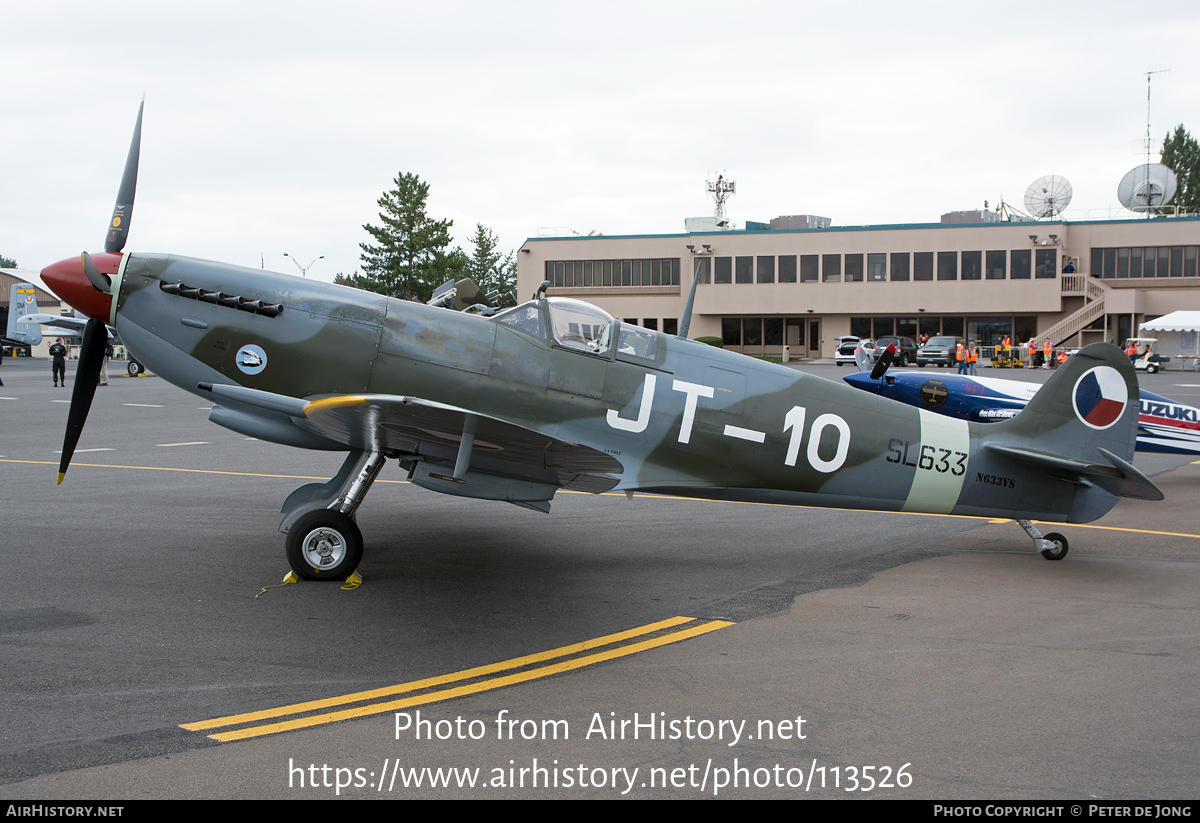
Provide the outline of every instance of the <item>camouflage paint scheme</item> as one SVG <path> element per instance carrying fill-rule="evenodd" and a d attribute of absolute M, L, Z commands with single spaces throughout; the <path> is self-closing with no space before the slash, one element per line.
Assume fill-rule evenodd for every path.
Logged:
<path fill-rule="evenodd" d="M 1119 421 L 1102 431 L 1083 424 L 1072 407 L 1072 392 L 1084 371 L 1098 365 L 1117 370 L 1128 398 L 1138 397 L 1135 372 L 1117 348 L 1097 343 L 1070 360 L 1018 418 L 986 425 L 947 418 L 776 365 L 656 332 L 654 359 L 621 352 L 613 333 L 606 351 L 592 352 L 565 347 L 499 321 L 280 274 L 167 255 L 126 254 L 113 287 L 112 322 L 136 357 L 159 375 L 203 397 L 218 397 L 213 419 L 238 431 L 301 447 L 380 451 L 423 479 L 454 465 L 465 417 L 478 414 L 481 422 L 466 479 L 438 491 L 499 499 L 506 481 L 535 485 L 533 498 L 547 502 L 557 488 L 615 489 L 766 502 L 1088 523 L 1111 509 L 1120 494 L 1152 497 L 1157 490 L 1126 463 L 1132 456 L 1139 406 L 1127 401 Z M 166 283 L 283 306 L 271 317 L 162 291 Z M 266 354 L 266 367 L 254 375 L 237 368 L 234 355 L 250 344 Z M 536 303 L 548 329 L 554 298 Z M 254 390 L 221 395 L 222 385 Z M 552 460 L 547 448 L 576 458 Z"/>

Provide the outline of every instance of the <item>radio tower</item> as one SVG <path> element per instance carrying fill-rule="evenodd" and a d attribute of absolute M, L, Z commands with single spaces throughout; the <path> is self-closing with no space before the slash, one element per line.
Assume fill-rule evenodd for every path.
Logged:
<path fill-rule="evenodd" d="M 706 181 L 707 190 L 713 197 L 715 201 L 715 208 L 714 217 L 718 226 L 724 228 L 727 224 L 725 205 L 727 199 L 736 193 L 736 181 L 724 179 L 723 174 L 718 174 L 716 182 Z"/>

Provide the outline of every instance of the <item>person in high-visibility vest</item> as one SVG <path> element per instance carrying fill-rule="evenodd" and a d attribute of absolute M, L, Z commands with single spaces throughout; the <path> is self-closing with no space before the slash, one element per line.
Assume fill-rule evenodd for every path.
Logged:
<path fill-rule="evenodd" d="M 1051 341 L 1047 339 L 1043 346 L 1044 358 L 1043 369 L 1050 369 L 1052 362 L 1052 351 L 1053 345 Z"/>
<path fill-rule="evenodd" d="M 963 343 L 959 342 L 956 349 L 956 357 L 958 374 L 963 375 L 967 374 L 967 356 L 966 349 Z"/>
<path fill-rule="evenodd" d="M 970 346 L 968 357 L 969 365 L 969 375 L 977 375 L 978 346 L 977 342 L 973 342 Z"/>

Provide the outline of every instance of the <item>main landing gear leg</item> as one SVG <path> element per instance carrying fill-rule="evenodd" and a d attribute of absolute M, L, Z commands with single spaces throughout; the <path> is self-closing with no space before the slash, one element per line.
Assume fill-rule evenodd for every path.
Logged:
<path fill-rule="evenodd" d="M 386 461 L 381 452 L 351 451 L 336 475 L 329 482 L 307 484 L 298 488 L 289 495 L 282 508 L 284 516 L 278 529 L 287 535 L 286 550 L 289 565 L 300 578 L 310 580 L 344 580 L 354 571 L 361 560 L 363 547 L 362 535 L 353 518 L 355 512 Z"/>
<path fill-rule="evenodd" d="M 1049 560 L 1061 560 L 1068 554 L 1068 540 L 1060 533 L 1050 533 L 1043 536 L 1031 521 L 1018 519 L 1017 522 L 1034 541 L 1035 549 L 1039 551 L 1043 557 Z"/>

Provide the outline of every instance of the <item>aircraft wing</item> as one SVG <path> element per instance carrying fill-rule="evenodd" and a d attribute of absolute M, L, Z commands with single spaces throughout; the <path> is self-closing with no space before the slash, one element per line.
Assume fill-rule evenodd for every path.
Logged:
<path fill-rule="evenodd" d="M 546 501 L 559 488 L 597 493 L 616 487 L 624 467 L 618 459 L 594 448 L 554 437 L 486 414 L 410 396 L 371 394 L 333 396 L 310 401 L 235 386 L 215 384 L 200 384 L 218 397 L 288 415 L 298 428 L 350 448 L 399 454 L 399 459 L 414 461 L 413 482 L 449 494 L 524 502 Z"/>

